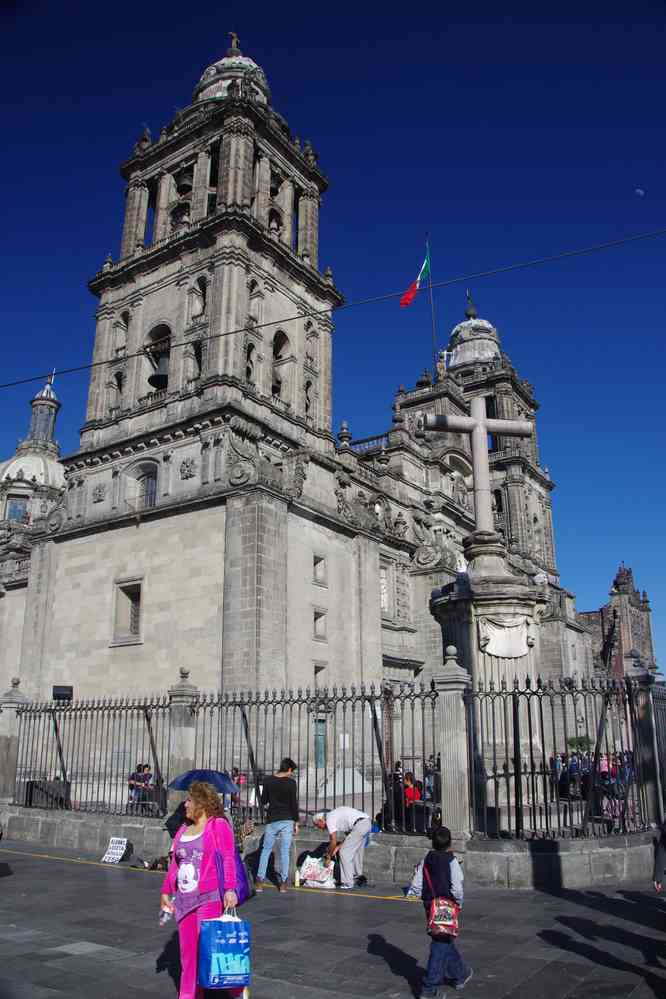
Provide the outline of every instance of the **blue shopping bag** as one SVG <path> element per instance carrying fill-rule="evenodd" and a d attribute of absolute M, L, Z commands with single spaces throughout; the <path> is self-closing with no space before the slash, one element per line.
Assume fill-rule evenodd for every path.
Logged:
<path fill-rule="evenodd" d="M 251 970 L 251 928 L 249 923 L 234 916 L 225 913 L 222 917 L 202 921 L 200 929 L 198 964 L 198 982 L 201 987 L 207 989 L 224 989 L 242 987 L 250 984 Z"/>

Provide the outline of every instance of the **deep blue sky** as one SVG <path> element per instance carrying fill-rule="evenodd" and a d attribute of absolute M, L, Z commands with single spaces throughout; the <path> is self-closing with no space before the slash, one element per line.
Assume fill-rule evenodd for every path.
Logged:
<path fill-rule="evenodd" d="M 109 251 L 118 256 L 124 186 L 117 170 L 146 121 L 155 135 L 177 107 L 185 107 L 204 68 L 225 52 L 228 30 L 237 30 L 244 51 L 265 67 L 276 106 L 301 138 L 311 138 L 332 185 L 322 208 L 320 265 L 330 264 L 348 301 L 406 288 L 422 263 L 424 231 L 430 230 L 434 281 L 666 226 L 665 17 L 663 2 L 550 4 L 550 14 L 534 14 L 535 4 L 476 3 L 463 15 L 458 5 L 433 4 L 411 9 L 383 4 L 189 4 L 171 2 L 25 3 L 1 17 L 5 153 L 0 161 L 3 196 L 3 345 L 0 381 L 86 362 L 91 356 L 95 302 L 84 286 Z M 600 606 L 621 558 L 634 569 L 638 585 L 650 593 L 658 652 L 666 640 L 664 558 L 664 358 L 666 239 L 661 239 L 472 283 L 479 313 L 497 325 L 516 367 L 537 387 L 541 456 L 558 485 L 554 500 L 558 559 L 564 584 L 577 592 L 580 610 Z M 430 357 L 430 315 L 424 298 L 404 312 L 394 303 L 339 312 L 335 337 L 335 426 L 346 417 L 356 437 L 381 432 L 389 423 L 392 394 L 400 382 L 412 384 Z M 74 450 L 84 411 L 87 376 L 69 376 L 56 381 L 63 404 L 58 435 L 65 453 Z M 9 456 L 26 428 L 31 385 L 0 392 L 0 456 Z M 440 340 L 463 315 L 464 283 L 436 293 Z"/>

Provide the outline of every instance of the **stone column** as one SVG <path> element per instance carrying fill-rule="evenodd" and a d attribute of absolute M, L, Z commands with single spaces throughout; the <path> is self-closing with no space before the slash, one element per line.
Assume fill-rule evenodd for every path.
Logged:
<path fill-rule="evenodd" d="M 138 186 L 138 193 L 136 205 L 136 211 L 134 233 L 134 245 L 131 252 L 135 252 L 137 248 L 142 248 L 145 243 L 149 201 L 149 193 L 148 186 L 145 182 L 141 182 Z"/>
<path fill-rule="evenodd" d="M 299 205 L 298 254 L 308 262 L 315 270 L 318 265 L 318 225 L 319 197 L 316 189 L 310 189 L 302 194 Z"/>
<path fill-rule="evenodd" d="M 226 504 L 223 607 L 221 687 L 223 691 L 246 689 L 281 689 L 287 686 L 286 649 L 286 581 L 288 570 L 287 547 L 288 510 L 287 501 L 249 486 L 249 491 L 230 495 Z"/>
<path fill-rule="evenodd" d="M 11 689 L 5 692 L 0 698 L 0 804 L 10 802 L 14 797 L 16 773 L 18 757 L 18 734 L 19 722 L 18 709 L 27 703 L 27 698 L 19 691 L 20 679 L 15 677 L 11 682 Z"/>
<path fill-rule="evenodd" d="M 268 223 L 270 196 L 270 159 L 265 155 L 261 155 L 259 159 L 258 170 L 257 213 L 257 219 L 260 224 L 267 227 Z"/>
<path fill-rule="evenodd" d="M 207 204 L 209 188 L 210 159 L 211 151 L 210 146 L 198 150 L 194 173 L 191 218 L 193 222 L 203 219 L 207 213 Z"/>
<path fill-rule="evenodd" d="M 187 771 L 195 768 L 196 728 L 196 718 L 195 707 L 199 692 L 198 688 L 189 681 L 190 672 L 186 667 L 180 667 L 180 680 L 168 690 L 170 718 L 170 744 L 169 773 L 175 777 Z M 183 799 L 183 793 L 179 791 L 169 791 L 167 804 L 169 812 L 173 811 Z"/>
<path fill-rule="evenodd" d="M 234 117 L 225 122 L 222 138 L 218 184 L 218 205 L 226 209 L 237 208 L 249 210 L 252 198 L 253 163 L 254 151 L 254 128 L 251 122 L 241 117 Z"/>
<path fill-rule="evenodd" d="M 321 420 L 319 426 L 330 433 L 332 422 L 332 346 L 333 326 L 329 319 L 325 322 L 320 321 L 319 360 L 319 377 Z"/>
<path fill-rule="evenodd" d="M 286 179 L 282 185 L 280 193 L 280 203 L 282 211 L 283 225 L 281 239 L 290 249 L 292 244 L 294 205 L 294 188 L 293 183 L 290 179 Z"/>
<path fill-rule="evenodd" d="M 164 172 L 158 177 L 158 186 L 156 200 L 154 234 L 154 242 L 164 238 L 168 235 L 169 222 L 168 213 L 168 207 L 171 195 L 171 187 L 172 181 L 171 174 Z"/>
<path fill-rule="evenodd" d="M 470 810 L 470 772 L 465 695 L 471 684 L 469 673 L 458 664 L 456 647 L 448 646 L 445 651 L 443 668 L 434 675 L 435 686 L 438 693 L 437 708 L 437 750 L 441 758 L 442 821 L 451 831 L 454 840 L 467 840 L 471 833 Z"/>
<path fill-rule="evenodd" d="M 640 738 L 640 751 L 646 803 L 648 811 L 647 822 L 661 824 L 665 819 L 661 768 L 657 742 L 656 723 L 652 691 L 655 680 L 651 674 L 639 679 L 634 688 L 634 695 L 636 722 Z"/>
<path fill-rule="evenodd" d="M 137 180 L 131 180 L 126 191 L 125 212 L 123 230 L 122 234 L 120 256 L 123 258 L 133 255 L 136 243 L 136 236 L 137 216 L 140 199 L 140 182 Z"/>

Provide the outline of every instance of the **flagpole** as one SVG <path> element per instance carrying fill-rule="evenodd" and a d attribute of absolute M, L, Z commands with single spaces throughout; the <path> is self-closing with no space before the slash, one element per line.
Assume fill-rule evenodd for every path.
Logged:
<path fill-rule="evenodd" d="M 432 286 L 432 275 L 429 238 L 428 233 L 426 233 L 426 244 L 427 256 L 429 265 L 428 270 L 429 274 L 428 279 L 429 295 L 431 312 L 432 334 L 433 360 L 433 378 L 437 378 L 437 347 L 436 330 L 434 300 Z"/>

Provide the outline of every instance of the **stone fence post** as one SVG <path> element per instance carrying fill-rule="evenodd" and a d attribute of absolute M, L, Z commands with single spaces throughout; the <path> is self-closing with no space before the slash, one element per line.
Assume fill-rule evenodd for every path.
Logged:
<path fill-rule="evenodd" d="M 435 687 L 438 693 L 437 708 L 437 744 L 441 761 L 442 821 L 451 831 L 454 840 L 467 840 L 471 835 L 470 818 L 470 791 L 469 776 L 470 772 L 465 695 L 471 684 L 469 673 L 459 665 L 455 646 L 448 646 L 445 651 L 443 669 L 434 675 Z"/>
<path fill-rule="evenodd" d="M 0 803 L 8 803 L 14 798 L 16 771 L 18 756 L 18 735 L 19 721 L 17 709 L 29 700 L 19 691 L 20 679 L 15 677 L 11 682 L 11 689 L 5 692 L 0 698 Z"/>
<path fill-rule="evenodd" d="M 660 759 L 657 735 L 657 721 L 652 690 L 655 680 L 651 674 L 638 680 L 640 695 L 636 709 L 636 719 L 640 736 L 642 772 L 648 813 L 646 817 L 650 823 L 661 824 L 664 820 L 664 799 L 662 787 L 662 763 Z"/>
<path fill-rule="evenodd" d="M 195 705 L 199 695 L 199 689 L 189 682 L 190 671 L 182 666 L 179 671 L 181 679 L 168 690 L 170 718 L 170 746 L 169 773 L 172 779 L 195 767 L 196 720 Z M 183 793 L 178 791 L 169 791 L 167 800 L 168 812 L 173 811 L 183 799 Z"/>

